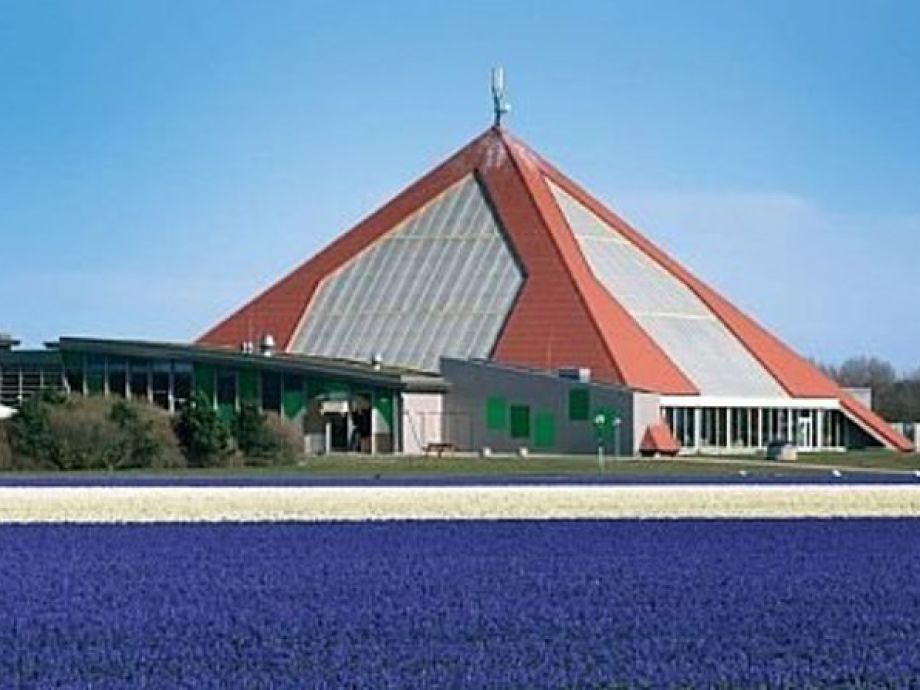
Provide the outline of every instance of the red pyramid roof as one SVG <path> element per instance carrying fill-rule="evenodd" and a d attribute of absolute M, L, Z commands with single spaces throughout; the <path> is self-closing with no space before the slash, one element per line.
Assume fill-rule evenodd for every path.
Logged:
<path fill-rule="evenodd" d="M 202 336 L 200 343 L 232 346 L 270 332 L 281 348 L 288 349 L 321 282 L 409 216 L 465 176 L 473 173 L 485 190 L 526 278 L 491 355 L 495 360 L 550 369 L 574 365 L 590 367 L 595 378 L 663 394 L 692 395 L 700 391 L 593 274 L 548 186 L 549 179 L 623 236 L 693 292 L 792 397 L 838 398 L 851 419 L 889 446 L 901 450 L 912 450 L 911 444 L 876 415 L 848 396 L 831 380 L 714 291 L 545 160 L 503 130 L 492 127 L 330 245 Z"/>

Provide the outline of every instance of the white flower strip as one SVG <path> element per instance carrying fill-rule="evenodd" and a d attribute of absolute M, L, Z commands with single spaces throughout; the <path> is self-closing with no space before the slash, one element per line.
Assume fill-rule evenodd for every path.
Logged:
<path fill-rule="evenodd" d="M 200 521 L 348 521 L 414 519 L 559 519 L 750 518 L 920 517 L 920 487 L 893 485 L 758 485 L 742 486 L 714 485 L 655 485 L 593 486 L 373 487 L 0 487 L 0 523 L 63 522 L 100 523 Z"/>

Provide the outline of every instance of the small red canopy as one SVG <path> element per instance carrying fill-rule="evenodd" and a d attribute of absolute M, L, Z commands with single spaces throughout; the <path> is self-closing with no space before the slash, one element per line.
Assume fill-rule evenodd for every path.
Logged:
<path fill-rule="evenodd" d="M 671 456 L 676 455 L 680 448 L 680 444 L 673 435 L 665 422 L 659 422 L 648 427 L 640 444 L 640 452 L 644 455 L 667 455 Z"/>

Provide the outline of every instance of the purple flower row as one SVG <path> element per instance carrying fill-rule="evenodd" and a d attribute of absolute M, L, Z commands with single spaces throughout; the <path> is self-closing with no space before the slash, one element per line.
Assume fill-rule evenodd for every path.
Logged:
<path fill-rule="evenodd" d="M 830 520 L 826 521 L 512 522 L 103 526 L 17 526 L 0 528 L 0 685 L 16 687 L 69 687 L 514 688 L 907 686 L 920 676 L 920 523 L 908 520 Z"/>

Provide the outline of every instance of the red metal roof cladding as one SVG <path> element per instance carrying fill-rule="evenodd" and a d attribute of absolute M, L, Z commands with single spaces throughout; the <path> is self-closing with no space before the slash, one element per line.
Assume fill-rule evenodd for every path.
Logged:
<path fill-rule="evenodd" d="M 492 127 L 326 248 L 201 337 L 199 343 L 233 346 L 271 332 L 282 349 L 288 349 L 321 281 L 466 175 L 475 174 L 484 188 L 526 278 L 491 355 L 498 361 L 547 368 L 576 365 L 590 367 L 595 378 L 664 394 L 695 394 L 700 391 L 594 276 L 545 180 L 551 180 L 694 292 L 711 311 L 792 397 L 836 398 L 855 421 L 892 448 L 910 450 L 912 444 L 866 408 L 842 392 L 836 384 L 728 302 L 542 158 L 502 130 Z"/>
<path fill-rule="evenodd" d="M 651 454 L 674 455 L 680 450 L 680 444 L 673 435 L 667 424 L 662 422 L 648 426 L 640 444 L 640 452 L 644 454 Z"/>

